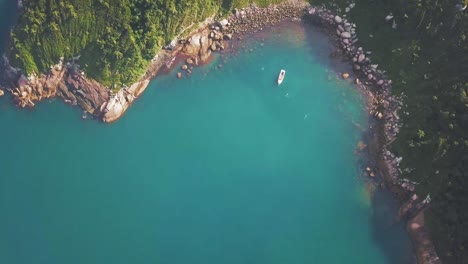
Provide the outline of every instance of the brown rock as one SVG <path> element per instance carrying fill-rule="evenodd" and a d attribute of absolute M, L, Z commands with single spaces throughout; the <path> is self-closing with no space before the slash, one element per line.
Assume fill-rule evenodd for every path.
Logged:
<path fill-rule="evenodd" d="M 190 65 L 193 64 L 194 64 L 194 60 L 192 58 L 188 58 L 186 61 L 186 63 Z"/>
<path fill-rule="evenodd" d="M 211 50 L 210 49 L 211 43 L 210 43 L 205 30 L 204 32 L 203 30 L 200 40 L 200 44 L 199 55 L 202 62 L 202 63 L 206 63 L 208 60 L 211 54 Z"/>
<path fill-rule="evenodd" d="M 180 78 L 178 79 L 182 78 L 182 73 L 180 72 L 177 73 L 177 78 Z"/>
<path fill-rule="evenodd" d="M 181 69 L 183 70 L 187 70 L 188 68 L 188 66 L 184 64 L 185 65 L 182 65 Z"/>
<path fill-rule="evenodd" d="M 350 74 L 349 76 L 349 73 L 346 73 L 346 72 L 342 74 L 342 78 L 345 79 L 349 78 Z"/>
<path fill-rule="evenodd" d="M 0 89 L 0 96 L 3 96 L 4 95 L 4 91 Z"/>
<path fill-rule="evenodd" d="M 361 151 L 365 149 L 367 147 L 366 144 L 363 143 L 365 142 L 359 141 L 357 145 L 358 149 Z"/>

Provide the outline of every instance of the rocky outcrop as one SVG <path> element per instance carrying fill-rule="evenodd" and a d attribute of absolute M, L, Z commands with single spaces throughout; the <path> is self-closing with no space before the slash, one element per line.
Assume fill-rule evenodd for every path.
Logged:
<path fill-rule="evenodd" d="M 187 63 L 196 65 L 199 63 L 203 64 L 209 61 L 212 51 L 218 51 L 223 50 L 225 46 L 224 40 L 225 36 L 222 29 L 219 26 L 213 26 L 219 22 L 216 23 L 198 32 L 191 36 L 186 40 L 182 41 L 183 45 L 181 52 L 184 55 L 189 57 Z M 225 22 L 223 28 L 226 28 L 229 24 L 229 22 Z"/>
<path fill-rule="evenodd" d="M 75 105 L 79 105 L 87 112 L 96 116 L 100 116 L 102 113 L 100 106 L 104 103 L 108 101 L 109 97 L 109 90 L 98 82 L 94 80 L 85 78 L 84 76 L 80 74 L 75 71 L 66 71 L 63 77 L 63 81 L 58 83 L 58 95 L 64 99 L 65 101 Z"/>
<path fill-rule="evenodd" d="M 168 68 L 173 63 L 173 59 L 179 51 L 179 48 L 173 51 L 161 50 L 154 58 L 149 68 L 140 81 L 133 84 L 129 87 L 123 87 L 115 94 L 111 95 L 107 101 L 99 105 L 99 110 L 101 113 L 101 120 L 106 123 L 114 122 L 122 116 L 130 106 L 146 89 L 150 81 L 165 64 Z"/>
<path fill-rule="evenodd" d="M 148 85 L 150 81 L 149 79 L 139 82 L 135 83 L 127 88 L 120 89 L 118 93 L 113 96 L 107 101 L 100 105 L 100 109 L 103 113 L 102 120 L 107 123 L 113 122 L 120 118 L 137 97 L 141 95 Z"/>
<path fill-rule="evenodd" d="M 304 13 L 304 8 L 307 4 L 302 1 L 289 1 L 280 5 L 275 5 L 265 8 L 259 8 L 255 5 L 239 10 L 229 17 L 213 23 L 212 17 L 201 23 L 201 29 L 184 40 L 180 41 L 181 46 L 173 47 L 171 51 L 161 50 L 154 58 L 148 70 L 138 83 L 121 89 L 115 94 L 111 94 L 110 90 L 96 81 L 89 79 L 80 71 L 78 63 L 74 61 L 66 62 L 62 59 L 47 72 L 38 76 L 33 75 L 29 76 L 24 75 L 21 70 L 11 67 L 7 58 L 3 57 L 0 67 L 1 74 L 0 79 L 8 91 L 13 95 L 13 99 L 19 107 L 33 107 L 35 103 L 44 99 L 58 96 L 62 98 L 68 103 L 81 106 L 83 109 L 106 122 L 112 122 L 118 119 L 135 99 L 144 91 L 150 80 L 164 64 L 170 69 L 173 60 L 179 51 L 190 58 L 186 61 L 190 66 L 208 62 L 212 52 L 224 50 L 226 46 L 226 40 L 232 39 L 234 34 L 254 32 L 288 19 L 300 18 Z M 192 66 L 185 69 L 188 75 L 192 72 Z"/>
<path fill-rule="evenodd" d="M 30 107 L 34 107 L 35 103 L 44 99 L 58 96 L 62 98 L 67 102 L 74 105 L 79 105 L 85 110 L 91 114 L 98 116 L 100 113 L 98 110 L 100 105 L 109 99 L 109 90 L 98 82 L 87 78 L 80 72 L 77 64 L 70 62 L 64 63 L 62 59 L 47 72 L 38 76 L 37 75 L 25 76 L 21 71 L 10 66 L 7 58 L 3 56 L 1 66 L 2 75 L 1 78 L 6 86 L 8 91 L 12 94 L 14 102 L 21 108 Z"/>

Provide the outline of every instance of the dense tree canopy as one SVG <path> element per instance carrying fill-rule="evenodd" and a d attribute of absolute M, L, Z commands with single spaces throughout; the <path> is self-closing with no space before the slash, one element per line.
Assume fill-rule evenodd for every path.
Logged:
<path fill-rule="evenodd" d="M 357 6 L 347 14 L 357 25 L 360 43 L 367 49 L 373 51 L 373 61 L 380 64 L 394 84 L 393 93 L 402 96 L 405 104 L 399 114 L 404 124 L 397 139 L 391 146 L 392 150 L 404 159 L 401 164 L 402 176 L 418 183 L 417 191 L 422 198 L 429 194 L 433 199 L 426 216 L 438 252 L 444 263 L 468 263 L 468 98 L 468 13 L 464 1 L 444 0 L 355 0 Z M 344 11 L 349 2 L 345 0 L 323 1 L 315 0 L 330 5 L 336 4 Z M 392 28 L 393 21 L 385 21 L 385 17 L 391 13 L 394 17 L 396 29 Z"/>
<path fill-rule="evenodd" d="M 9 51 L 13 64 L 25 70 L 28 74 L 42 72 L 58 62 L 60 57 L 68 59 L 81 55 L 80 64 L 88 75 L 108 85 L 114 84 L 129 83 L 138 79 L 159 48 L 171 41 L 182 29 L 192 27 L 207 17 L 225 12 L 235 7 L 242 6 L 255 1 L 249 0 L 33 0 L 24 1 L 24 10 L 12 35 Z M 279 0 L 257 0 L 257 4 L 264 5 Z"/>

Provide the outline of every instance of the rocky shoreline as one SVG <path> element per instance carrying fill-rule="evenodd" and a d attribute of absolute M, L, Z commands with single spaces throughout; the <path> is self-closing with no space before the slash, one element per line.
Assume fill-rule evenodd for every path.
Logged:
<path fill-rule="evenodd" d="M 238 10 L 236 9 L 234 13 L 226 18 L 216 21 L 210 18 L 201 23 L 197 29 L 185 38 L 177 40 L 175 45 L 172 45 L 169 49 L 163 50 L 158 54 L 147 72 L 141 81 L 130 86 L 122 89 L 115 95 L 114 94 L 105 105 L 101 107 L 103 113 L 102 120 L 107 123 L 115 121 L 122 116 L 131 104 L 146 88 L 152 78 L 164 67 L 171 69 L 177 57 L 184 57 L 185 63 L 177 73 L 177 77 L 190 76 L 194 67 L 206 64 L 211 58 L 212 53 L 217 52 L 221 52 L 227 48 L 234 36 L 240 38 L 241 34 L 253 33 L 288 20 L 301 19 L 308 4 L 302 1 L 289 1 L 284 3 L 263 8 L 252 6 Z"/>
<path fill-rule="evenodd" d="M 220 52 L 227 48 L 231 39 L 241 38 L 243 34 L 253 33 L 288 20 L 306 19 L 327 31 L 329 36 L 335 41 L 343 56 L 350 61 L 356 77 L 354 81 L 366 97 L 370 116 L 374 117 L 375 123 L 371 132 L 375 137 L 378 161 L 376 167 L 370 166 L 365 170 L 373 178 L 377 172 L 381 173 L 390 189 L 405 199 L 398 216 L 399 219 L 409 219 L 408 230 L 415 246 L 419 263 L 440 263 L 424 225 L 424 210 L 430 201 L 430 197 L 421 198 L 414 193 L 416 184 L 400 177 L 399 163 L 403 160 L 389 151 L 388 147 L 395 139 L 399 131 L 400 125 L 398 114 L 401 104 L 399 99 L 391 95 L 391 80 L 386 79 L 384 73 L 370 59 L 371 52 L 367 52 L 357 45 L 356 25 L 346 19 L 323 7 L 312 7 L 303 1 L 291 1 L 278 5 L 273 5 L 266 8 L 251 7 L 238 10 L 225 19 L 218 21 L 206 20 L 197 30 L 168 49 L 163 49 L 156 55 L 147 71 L 140 81 L 128 87 L 124 87 L 114 94 L 107 88 L 95 81 L 86 78 L 75 61 L 66 62 L 62 60 L 47 73 L 37 76 L 24 76 L 21 71 L 10 66 L 5 55 L 0 63 L 1 83 L 11 94 L 16 104 L 21 107 L 33 107 L 38 100 L 59 96 L 72 105 L 79 105 L 87 112 L 107 123 L 117 121 L 128 108 L 144 91 L 153 77 L 164 67 L 171 68 L 176 57 L 183 56 L 186 63 L 177 74 L 179 78 L 190 75 L 193 67 L 206 63 L 213 52 Z M 342 78 L 350 78 L 349 73 L 343 73 Z M 4 93 L 0 86 L 0 96 Z"/>
<path fill-rule="evenodd" d="M 314 23 L 327 30 L 331 38 L 335 40 L 343 55 L 351 62 L 356 77 L 354 82 L 366 96 L 370 115 L 375 121 L 375 126 L 371 132 L 375 138 L 377 149 L 378 168 L 367 167 L 366 170 L 370 177 L 375 177 L 374 171 L 380 171 L 386 183 L 393 192 L 406 199 L 399 211 L 397 219 L 408 219 L 407 230 L 415 247 L 418 263 L 423 264 L 432 264 L 441 263 L 424 223 L 424 210 L 430 202 L 430 196 L 421 199 L 415 192 L 416 183 L 401 178 L 401 172 L 399 167 L 402 157 L 397 157 L 387 148 L 396 138 L 401 124 L 398 116 L 398 112 L 402 105 L 401 100 L 391 94 L 391 80 L 387 80 L 383 71 L 379 70 L 377 64 L 372 64 L 370 57 L 371 52 L 367 52 L 361 47 L 357 47 L 358 39 L 356 33 L 356 25 L 348 21 L 345 16 L 341 17 L 328 9 L 321 7 L 310 7 L 306 16 Z M 350 74 L 344 73 L 342 78 L 348 78 Z M 354 8 L 353 3 L 348 8 Z"/>

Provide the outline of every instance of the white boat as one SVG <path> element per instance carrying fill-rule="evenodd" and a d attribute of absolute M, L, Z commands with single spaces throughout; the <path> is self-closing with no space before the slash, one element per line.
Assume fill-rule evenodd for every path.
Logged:
<path fill-rule="evenodd" d="M 279 85 L 283 82 L 285 75 L 286 71 L 285 73 L 285 70 L 282 69 L 279 74 L 278 79 L 278 85 Z"/>

